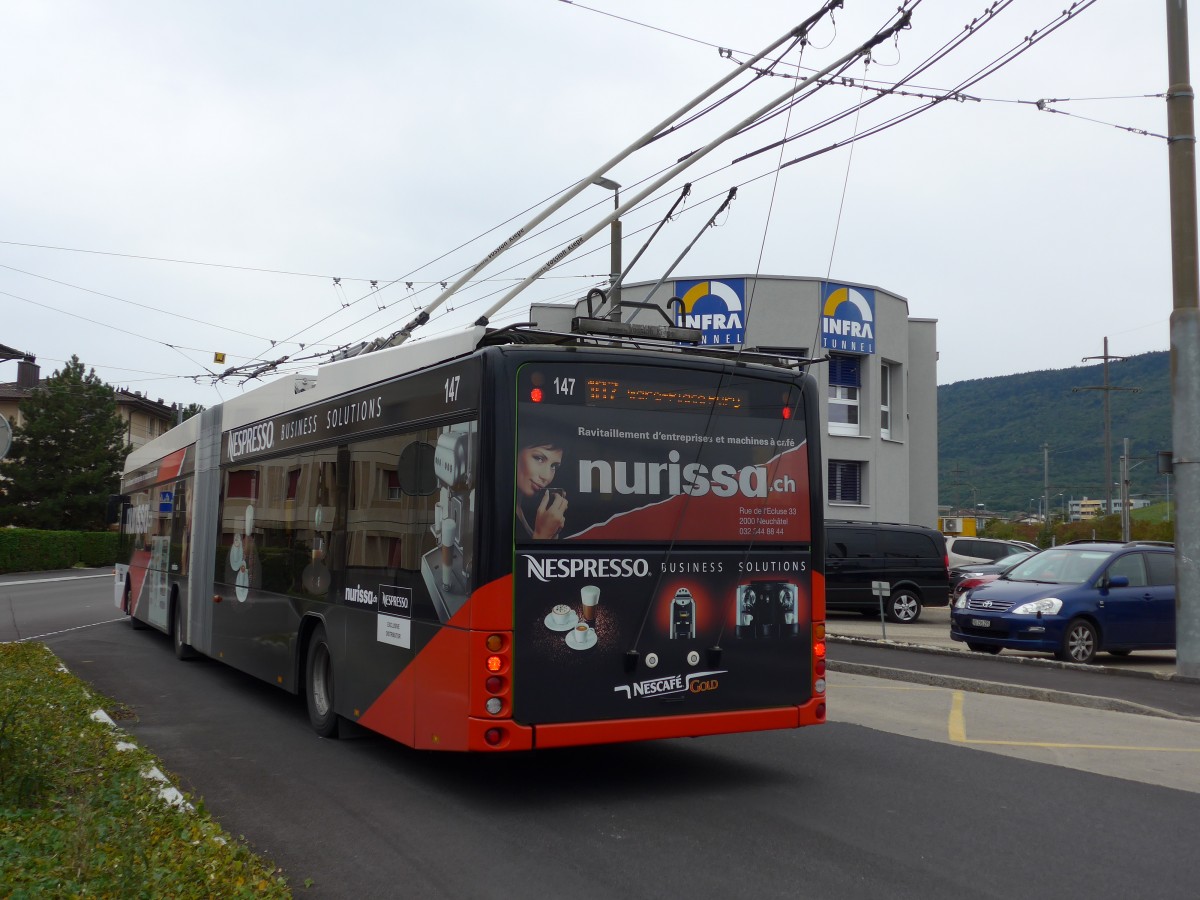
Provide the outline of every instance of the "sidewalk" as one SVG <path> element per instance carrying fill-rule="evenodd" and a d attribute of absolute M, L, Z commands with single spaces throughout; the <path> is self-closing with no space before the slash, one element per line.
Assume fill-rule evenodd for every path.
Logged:
<path fill-rule="evenodd" d="M 1200 680 L 1176 675 L 1175 654 L 1169 651 L 1139 652 L 1123 658 L 1101 654 L 1094 665 L 1063 664 L 1048 654 L 1005 651 L 995 656 L 974 653 L 949 638 L 949 614 L 947 609 L 924 610 L 918 623 L 908 625 L 886 624 L 860 616 L 837 613 L 827 616 L 830 670 L 980 693 L 986 693 L 1200 722 Z"/>

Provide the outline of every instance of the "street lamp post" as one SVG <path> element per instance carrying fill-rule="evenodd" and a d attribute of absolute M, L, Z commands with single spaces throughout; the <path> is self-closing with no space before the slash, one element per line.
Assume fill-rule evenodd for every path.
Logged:
<path fill-rule="evenodd" d="M 619 217 L 613 220 L 610 226 L 610 307 L 608 318 L 614 321 L 620 321 L 620 297 L 621 293 L 620 280 L 622 269 L 621 245 L 622 241 L 622 224 Z M 592 184 L 614 191 L 614 208 L 619 209 L 620 205 L 619 196 L 620 184 L 611 179 L 602 176 L 594 179 Z"/>

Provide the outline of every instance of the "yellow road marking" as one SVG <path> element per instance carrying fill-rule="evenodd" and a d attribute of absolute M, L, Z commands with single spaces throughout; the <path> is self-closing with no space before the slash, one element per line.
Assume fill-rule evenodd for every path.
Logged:
<path fill-rule="evenodd" d="M 1029 747 L 1053 749 L 1077 749 L 1122 751 L 1200 753 L 1200 748 L 1188 748 L 1065 743 L 1057 742 L 1039 742 L 996 740 L 968 739 L 965 730 L 965 718 L 963 712 L 963 692 L 954 690 L 948 724 L 948 737 L 951 742 L 974 745 Z"/>

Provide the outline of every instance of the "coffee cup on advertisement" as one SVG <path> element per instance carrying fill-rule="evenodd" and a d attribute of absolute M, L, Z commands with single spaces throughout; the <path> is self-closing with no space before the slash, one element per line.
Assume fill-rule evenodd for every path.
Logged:
<path fill-rule="evenodd" d="M 576 625 L 572 633 L 572 638 L 577 645 L 582 646 L 587 643 L 591 630 L 590 626 L 585 623 L 581 623 Z"/>
<path fill-rule="evenodd" d="M 588 585 L 581 588 L 581 595 L 583 615 L 583 619 L 587 622 L 592 622 L 595 620 L 600 591 L 599 587 L 592 585 Z"/>
<path fill-rule="evenodd" d="M 552 620 L 558 625 L 564 625 L 569 621 L 571 608 L 565 604 L 558 604 L 551 610 Z"/>
<path fill-rule="evenodd" d="M 448 517 L 442 519 L 441 528 L 441 543 L 442 583 L 444 588 L 449 588 L 451 584 L 451 570 L 453 559 L 453 551 L 456 529 L 454 520 Z"/>

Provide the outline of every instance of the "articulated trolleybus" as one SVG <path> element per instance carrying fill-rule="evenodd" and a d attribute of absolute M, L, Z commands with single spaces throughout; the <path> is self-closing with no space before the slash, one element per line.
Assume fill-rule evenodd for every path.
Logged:
<path fill-rule="evenodd" d="M 475 329 L 330 363 L 314 378 L 279 380 L 205 411 L 129 455 L 123 482 L 123 563 L 116 568 L 115 602 L 134 622 L 172 634 L 177 656 L 204 654 L 305 697 L 313 729 L 333 737 L 347 720 L 416 748 L 490 752 L 797 727 L 825 721 L 824 595 L 817 404 L 814 378 L 795 365 L 746 362 L 755 356 L 511 330 Z"/>

